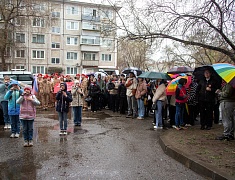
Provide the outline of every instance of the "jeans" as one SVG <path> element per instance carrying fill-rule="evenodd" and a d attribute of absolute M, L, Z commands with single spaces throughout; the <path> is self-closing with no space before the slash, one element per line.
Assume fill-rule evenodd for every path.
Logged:
<path fill-rule="evenodd" d="M 3 111 L 4 121 L 5 124 L 11 124 L 10 119 L 8 113 L 8 101 L 2 101 L 1 103 Z"/>
<path fill-rule="evenodd" d="M 63 130 L 67 130 L 67 112 L 58 112 L 59 117 L 60 129 Z"/>
<path fill-rule="evenodd" d="M 235 113 L 234 109 L 235 105 L 235 102 L 221 102 L 220 107 L 221 105 L 222 116 L 222 120 L 224 128 L 224 133 L 223 131 L 224 136 L 230 136 L 234 137 L 234 125 Z"/>
<path fill-rule="evenodd" d="M 11 123 L 11 130 L 13 134 L 17 134 L 15 133 L 19 134 L 20 132 L 20 122 L 19 115 L 9 115 Z"/>
<path fill-rule="evenodd" d="M 128 110 L 128 114 L 132 114 L 133 112 L 133 115 L 136 115 L 137 111 L 137 104 L 135 96 L 127 96 Z"/>
<path fill-rule="evenodd" d="M 33 126 L 34 120 L 27 120 L 21 119 L 21 120 L 23 127 L 23 137 L 25 141 L 29 141 L 33 139 Z"/>
<path fill-rule="evenodd" d="M 175 124 L 178 128 L 180 124 L 182 127 L 184 125 L 184 121 L 183 120 L 184 114 L 185 104 L 183 103 L 184 104 L 176 103 L 176 107 L 175 120 Z"/>
<path fill-rule="evenodd" d="M 82 106 L 74 106 L 73 108 L 73 112 L 74 124 L 77 125 L 81 125 L 82 117 L 81 119 L 82 115 Z"/>
<path fill-rule="evenodd" d="M 138 116 L 143 118 L 145 113 L 144 101 L 140 99 L 137 99 L 138 111 Z"/>
<path fill-rule="evenodd" d="M 163 127 L 162 120 L 162 112 L 163 102 L 158 100 L 156 101 L 157 105 L 157 110 L 155 110 L 155 113 L 156 123 L 155 123 L 157 127 Z"/>

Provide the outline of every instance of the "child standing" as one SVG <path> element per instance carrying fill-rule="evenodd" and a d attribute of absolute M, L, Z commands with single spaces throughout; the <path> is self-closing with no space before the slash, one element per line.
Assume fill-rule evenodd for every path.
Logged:
<path fill-rule="evenodd" d="M 60 125 L 60 135 L 67 135 L 67 115 L 69 111 L 69 103 L 72 102 L 72 98 L 71 93 L 70 94 L 67 90 L 67 84 L 65 82 L 61 82 L 63 83 L 60 83 L 60 90 L 57 92 L 56 97 L 57 102 L 56 107 L 56 111 L 58 112 Z"/>
<path fill-rule="evenodd" d="M 23 127 L 24 147 L 28 147 L 33 146 L 33 140 L 32 142 L 33 136 L 33 123 L 36 116 L 36 110 L 35 106 L 40 105 L 40 103 L 36 97 L 36 96 L 31 94 L 31 88 L 27 87 L 25 88 L 24 89 L 24 93 L 20 96 L 16 102 L 17 104 L 21 104 L 20 109 L 20 114 L 19 116 L 23 126 Z"/>
<path fill-rule="evenodd" d="M 12 133 L 10 137 L 11 138 L 19 138 L 20 130 L 20 121 L 19 117 L 20 109 L 20 105 L 16 103 L 16 101 L 20 96 L 23 92 L 22 88 L 21 90 L 18 81 L 12 81 L 8 87 L 8 90 L 5 96 L 4 97 L 5 100 L 8 100 L 8 113 L 11 123 L 11 129 Z"/>

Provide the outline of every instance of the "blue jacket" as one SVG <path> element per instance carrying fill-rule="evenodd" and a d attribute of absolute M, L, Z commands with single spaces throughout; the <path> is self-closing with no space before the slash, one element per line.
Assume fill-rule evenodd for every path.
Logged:
<path fill-rule="evenodd" d="M 10 88 L 11 88 L 13 84 L 17 84 L 19 87 L 19 85 L 18 81 L 12 81 L 8 87 L 8 90 L 5 96 L 4 97 L 5 100 L 8 100 L 8 114 L 11 115 L 19 115 L 20 113 L 20 104 L 17 104 L 16 101 L 20 96 L 23 92 L 23 90 L 22 89 L 18 90 L 10 90 Z"/>
<path fill-rule="evenodd" d="M 65 90 L 67 97 L 63 96 L 61 91 L 57 92 L 56 97 L 57 102 L 56 109 L 57 112 L 67 112 L 68 114 L 69 110 L 69 103 L 72 102 L 72 97 L 71 93 L 67 91 L 67 84 L 65 83 L 63 83 L 65 87 Z"/>

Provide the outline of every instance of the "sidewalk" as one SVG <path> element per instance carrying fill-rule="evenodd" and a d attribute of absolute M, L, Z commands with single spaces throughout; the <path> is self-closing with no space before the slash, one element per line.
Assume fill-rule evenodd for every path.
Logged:
<path fill-rule="evenodd" d="M 184 165 L 195 172 L 205 177 L 215 180 L 230 180 L 235 179 L 235 141 L 231 141 L 229 142 L 214 140 L 215 135 L 222 133 L 223 126 L 215 125 L 213 129 L 209 131 L 200 130 L 198 126 L 190 127 L 189 129 L 185 130 L 176 131 L 175 129 L 170 129 L 164 132 L 162 136 L 160 137 L 159 142 L 163 150 L 166 154 Z M 227 172 L 227 166 L 231 166 Z"/>

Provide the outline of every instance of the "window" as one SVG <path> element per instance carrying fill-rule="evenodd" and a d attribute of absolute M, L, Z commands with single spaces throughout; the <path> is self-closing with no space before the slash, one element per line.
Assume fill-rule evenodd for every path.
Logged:
<path fill-rule="evenodd" d="M 60 62 L 60 58 L 51 58 L 51 63 L 54 64 L 59 64 Z"/>
<path fill-rule="evenodd" d="M 21 33 L 16 33 L 16 42 L 19 43 L 25 43 L 25 34 Z"/>
<path fill-rule="evenodd" d="M 113 12 L 110 10 L 101 10 L 101 16 L 102 18 L 113 19 Z"/>
<path fill-rule="evenodd" d="M 11 56 L 11 48 L 10 47 L 6 47 L 5 51 L 4 56 Z"/>
<path fill-rule="evenodd" d="M 102 38 L 102 43 L 101 43 L 103 47 L 109 47 L 113 45 L 114 41 L 114 40 L 106 38 L 104 38 L 103 40 Z"/>
<path fill-rule="evenodd" d="M 70 6 L 68 6 L 67 9 L 67 14 L 72 14 L 77 15 L 78 13 L 78 7 Z"/>
<path fill-rule="evenodd" d="M 77 60 L 77 53 L 73 52 L 67 52 L 67 60 Z"/>
<path fill-rule="evenodd" d="M 78 30 L 78 22 L 74 22 L 68 21 L 66 23 L 66 29 L 69 30 Z"/>
<path fill-rule="evenodd" d="M 84 29 L 95 30 L 99 30 L 100 28 L 101 27 L 97 24 L 96 24 L 89 22 L 82 22 L 82 28 Z"/>
<path fill-rule="evenodd" d="M 67 67 L 67 74 L 77 74 L 78 73 L 78 69 L 76 68 L 71 67 Z"/>
<path fill-rule="evenodd" d="M 77 45 L 78 43 L 78 38 L 76 37 L 67 37 L 67 45 Z"/>
<path fill-rule="evenodd" d="M 86 36 L 82 36 L 81 43 L 83 44 L 87 44 L 100 45 L 100 37 Z"/>
<path fill-rule="evenodd" d="M 102 61 L 111 61 L 111 54 L 102 54 Z"/>
<path fill-rule="evenodd" d="M 56 43 L 52 42 L 52 48 L 60 48 L 60 43 Z"/>
<path fill-rule="evenodd" d="M 37 50 L 33 50 L 32 53 L 32 58 L 35 59 L 44 59 L 45 57 L 45 52 L 43 51 Z"/>
<path fill-rule="evenodd" d="M 84 8 L 84 15 L 96 17 L 98 16 L 98 12 L 97 14 L 98 10 L 97 9 L 89 8 Z"/>
<path fill-rule="evenodd" d="M 16 58 L 24 58 L 25 56 L 25 50 L 16 50 Z"/>
<path fill-rule="evenodd" d="M 61 17 L 60 16 L 60 12 L 52 12 L 52 17 L 57 18 Z"/>
<path fill-rule="evenodd" d="M 52 33 L 60 33 L 60 27 L 52 27 Z"/>
<path fill-rule="evenodd" d="M 43 66 L 32 66 L 32 68 L 33 72 L 31 73 L 35 74 L 42 73 L 40 74 L 45 74 L 45 67 Z"/>
<path fill-rule="evenodd" d="M 33 34 L 32 37 L 32 43 L 45 43 L 45 35 Z"/>
<path fill-rule="evenodd" d="M 17 26 L 24 26 L 25 24 L 25 18 L 23 17 L 17 17 L 15 23 Z M 1 18 L 0 17 L 0 19 L 1 19 Z"/>
<path fill-rule="evenodd" d="M 33 21 L 33 27 L 44 27 L 44 19 L 40 18 L 34 18 Z"/>
<path fill-rule="evenodd" d="M 96 56 L 96 53 L 91 53 L 85 52 L 87 53 L 83 53 L 83 59 L 86 60 L 90 60 L 95 61 L 96 59 L 95 60 Z"/>
<path fill-rule="evenodd" d="M 15 65 L 15 69 L 25 69 L 25 66 L 21 65 L 17 65 L 16 67 Z"/>
<path fill-rule="evenodd" d="M 33 7 L 34 10 L 42 11 L 45 10 L 45 5 L 43 4 L 35 4 Z"/>

